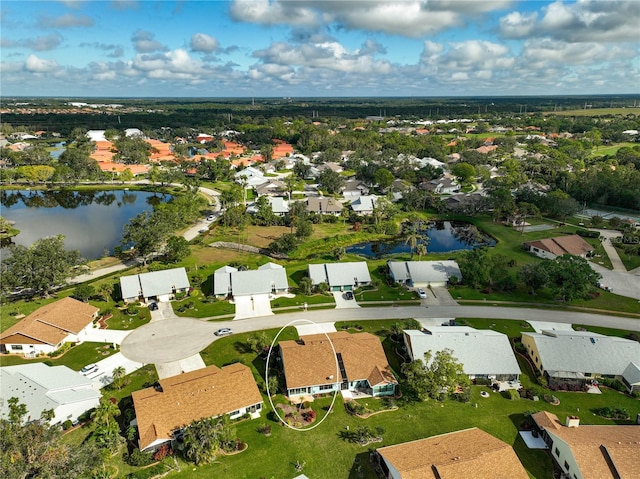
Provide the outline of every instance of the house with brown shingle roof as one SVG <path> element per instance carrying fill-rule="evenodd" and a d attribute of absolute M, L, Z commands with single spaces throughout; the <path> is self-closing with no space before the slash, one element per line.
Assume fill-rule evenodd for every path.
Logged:
<path fill-rule="evenodd" d="M 313 395 L 340 391 L 355 391 L 374 397 L 394 395 L 398 384 L 391 370 L 379 338 L 369 333 L 360 333 L 352 334 L 343 331 L 334 333 L 306 335 L 297 341 L 281 341 L 279 345 L 286 383 L 287 396 Z"/>
<path fill-rule="evenodd" d="M 339 216 L 342 212 L 344 208 L 343 204 L 337 200 L 331 197 L 308 197 L 306 201 L 307 205 L 307 210 L 314 213 L 319 214 L 327 214 L 335 216 Z"/>
<path fill-rule="evenodd" d="M 97 318 L 99 309 L 89 304 L 67 297 L 41 307 L 8 329 L 0 333 L 0 351 L 5 352 L 22 354 L 32 357 L 39 354 L 45 354 L 56 351 L 66 342 L 76 343 L 82 342 L 87 333 L 93 326 L 92 321 Z"/>
<path fill-rule="evenodd" d="M 550 455 L 567 477 L 578 479 L 613 479 L 638 477 L 638 456 L 640 452 L 640 425 L 580 425 L 580 419 L 575 416 L 568 416 L 564 425 L 559 420 L 557 416 L 544 410 L 531 416 L 538 431 L 549 448 Z"/>
<path fill-rule="evenodd" d="M 387 479 L 458 479 L 463 478 L 486 479 L 529 479 L 528 475 L 511 446 L 478 428 L 472 428 L 376 449 L 374 456 Z"/>
<path fill-rule="evenodd" d="M 593 252 L 593 247 L 578 235 L 568 235 L 559 237 L 542 239 L 533 241 L 525 242 L 523 246 L 525 250 L 533 253 L 537 256 L 546 259 L 554 259 L 565 254 L 584 257 Z"/>
<path fill-rule="evenodd" d="M 134 404 L 139 435 L 139 447 L 141 451 L 157 449 L 161 445 L 175 439 L 178 432 L 193 421 L 213 417 L 228 415 L 233 420 L 247 413 L 257 417 L 262 409 L 263 400 L 250 369 L 242 364 L 236 363 L 220 368 L 212 366 L 168 378 L 162 379 L 153 387 L 133 392 L 132 397 Z"/>

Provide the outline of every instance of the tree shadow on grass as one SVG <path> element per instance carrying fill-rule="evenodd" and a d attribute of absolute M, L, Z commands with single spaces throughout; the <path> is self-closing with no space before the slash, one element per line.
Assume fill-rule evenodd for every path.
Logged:
<path fill-rule="evenodd" d="M 372 477 L 377 477 L 369 459 L 370 455 L 370 451 L 357 454 L 355 458 L 349 473 L 348 479 L 360 479 Z"/>

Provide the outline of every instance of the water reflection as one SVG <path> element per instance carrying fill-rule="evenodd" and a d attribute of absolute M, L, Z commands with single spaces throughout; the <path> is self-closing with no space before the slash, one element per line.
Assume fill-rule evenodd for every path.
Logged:
<path fill-rule="evenodd" d="M 153 205 L 168 200 L 171 196 L 139 191 L 108 190 L 94 191 L 52 191 L 6 190 L 0 192 L 0 202 L 2 216 L 15 222 L 15 226 L 21 233 L 11 239 L 15 244 L 28 246 L 40 238 L 61 234 L 65 236 L 65 245 L 67 249 L 78 249 L 85 258 L 93 259 L 101 256 L 106 249 L 112 252 L 114 246 L 118 245 L 122 234 L 123 227 L 131 218 L 144 211 L 150 211 Z M 5 247 L 9 245 L 3 242 L 0 246 Z"/>
<path fill-rule="evenodd" d="M 481 232 L 471 223 L 455 221 L 435 221 L 430 223 L 428 227 L 421 232 L 430 239 L 427 249 L 428 252 L 446 252 L 471 249 L 481 246 L 495 246 L 495 240 Z M 356 244 L 346 248 L 346 252 L 360 255 L 371 258 L 378 258 L 394 254 L 410 253 L 410 246 L 403 238 L 391 241 L 378 241 Z"/>

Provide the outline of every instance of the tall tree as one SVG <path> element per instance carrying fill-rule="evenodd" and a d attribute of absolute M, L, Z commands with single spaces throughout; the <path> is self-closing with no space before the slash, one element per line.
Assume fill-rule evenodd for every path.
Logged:
<path fill-rule="evenodd" d="M 443 399 L 446 394 L 450 394 L 455 392 L 458 386 L 463 387 L 469 386 L 470 382 L 469 377 L 465 374 L 461 363 L 453 356 L 453 352 L 448 349 L 435 352 L 435 356 L 430 350 L 425 353 L 424 359 L 417 359 L 409 363 L 403 364 L 402 370 L 406 377 L 409 385 L 419 399 L 424 400 L 428 398 Z"/>
<path fill-rule="evenodd" d="M 17 245 L 9 246 L 10 255 L 4 259 L 0 265 L 0 270 L 2 278 L 1 286 L 5 291 L 18 287 L 32 289 L 35 294 L 41 294 L 45 296 L 54 288 L 64 284 L 71 273 L 73 267 L 80 264 L 84 261 L 77 250 L 68 251 L 64 249 L 64 235 L 53 236 L 38 240 L 28 247 Z"/>

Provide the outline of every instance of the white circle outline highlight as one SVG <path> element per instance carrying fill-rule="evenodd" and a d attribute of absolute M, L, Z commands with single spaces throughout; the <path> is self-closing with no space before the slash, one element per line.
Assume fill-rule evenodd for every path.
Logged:
<path fill-rule="evenodd" d="M 279 414 L 271 398 L 268 381 L 269 360 L 270 360 L 271 353 L 278 338 L 285 328 L 299 322 L 304 322 L 315 325 L 319 324 L 313 321 L 305 319 L 297 319 L 291 321 L 282 327 L 273 340 L 267 356 L 265 368 L 265 376 L 267 396 L 274 413 L 282 423 L 284 425 L 295 431 L 304 432 L 312 430 L 319 426 L 326 419 L 333 408 L 339 389 L 335 390 L 329 409 L 323 418 L 310 427 L 304 428 L 298 428 L 287 423 Z M 339 365 L 336 352 L 333 344 L 326 331 L 322 331 L 329 342 L 334 355 L 336 367 L 336 378 L 340 377 Z"/>

